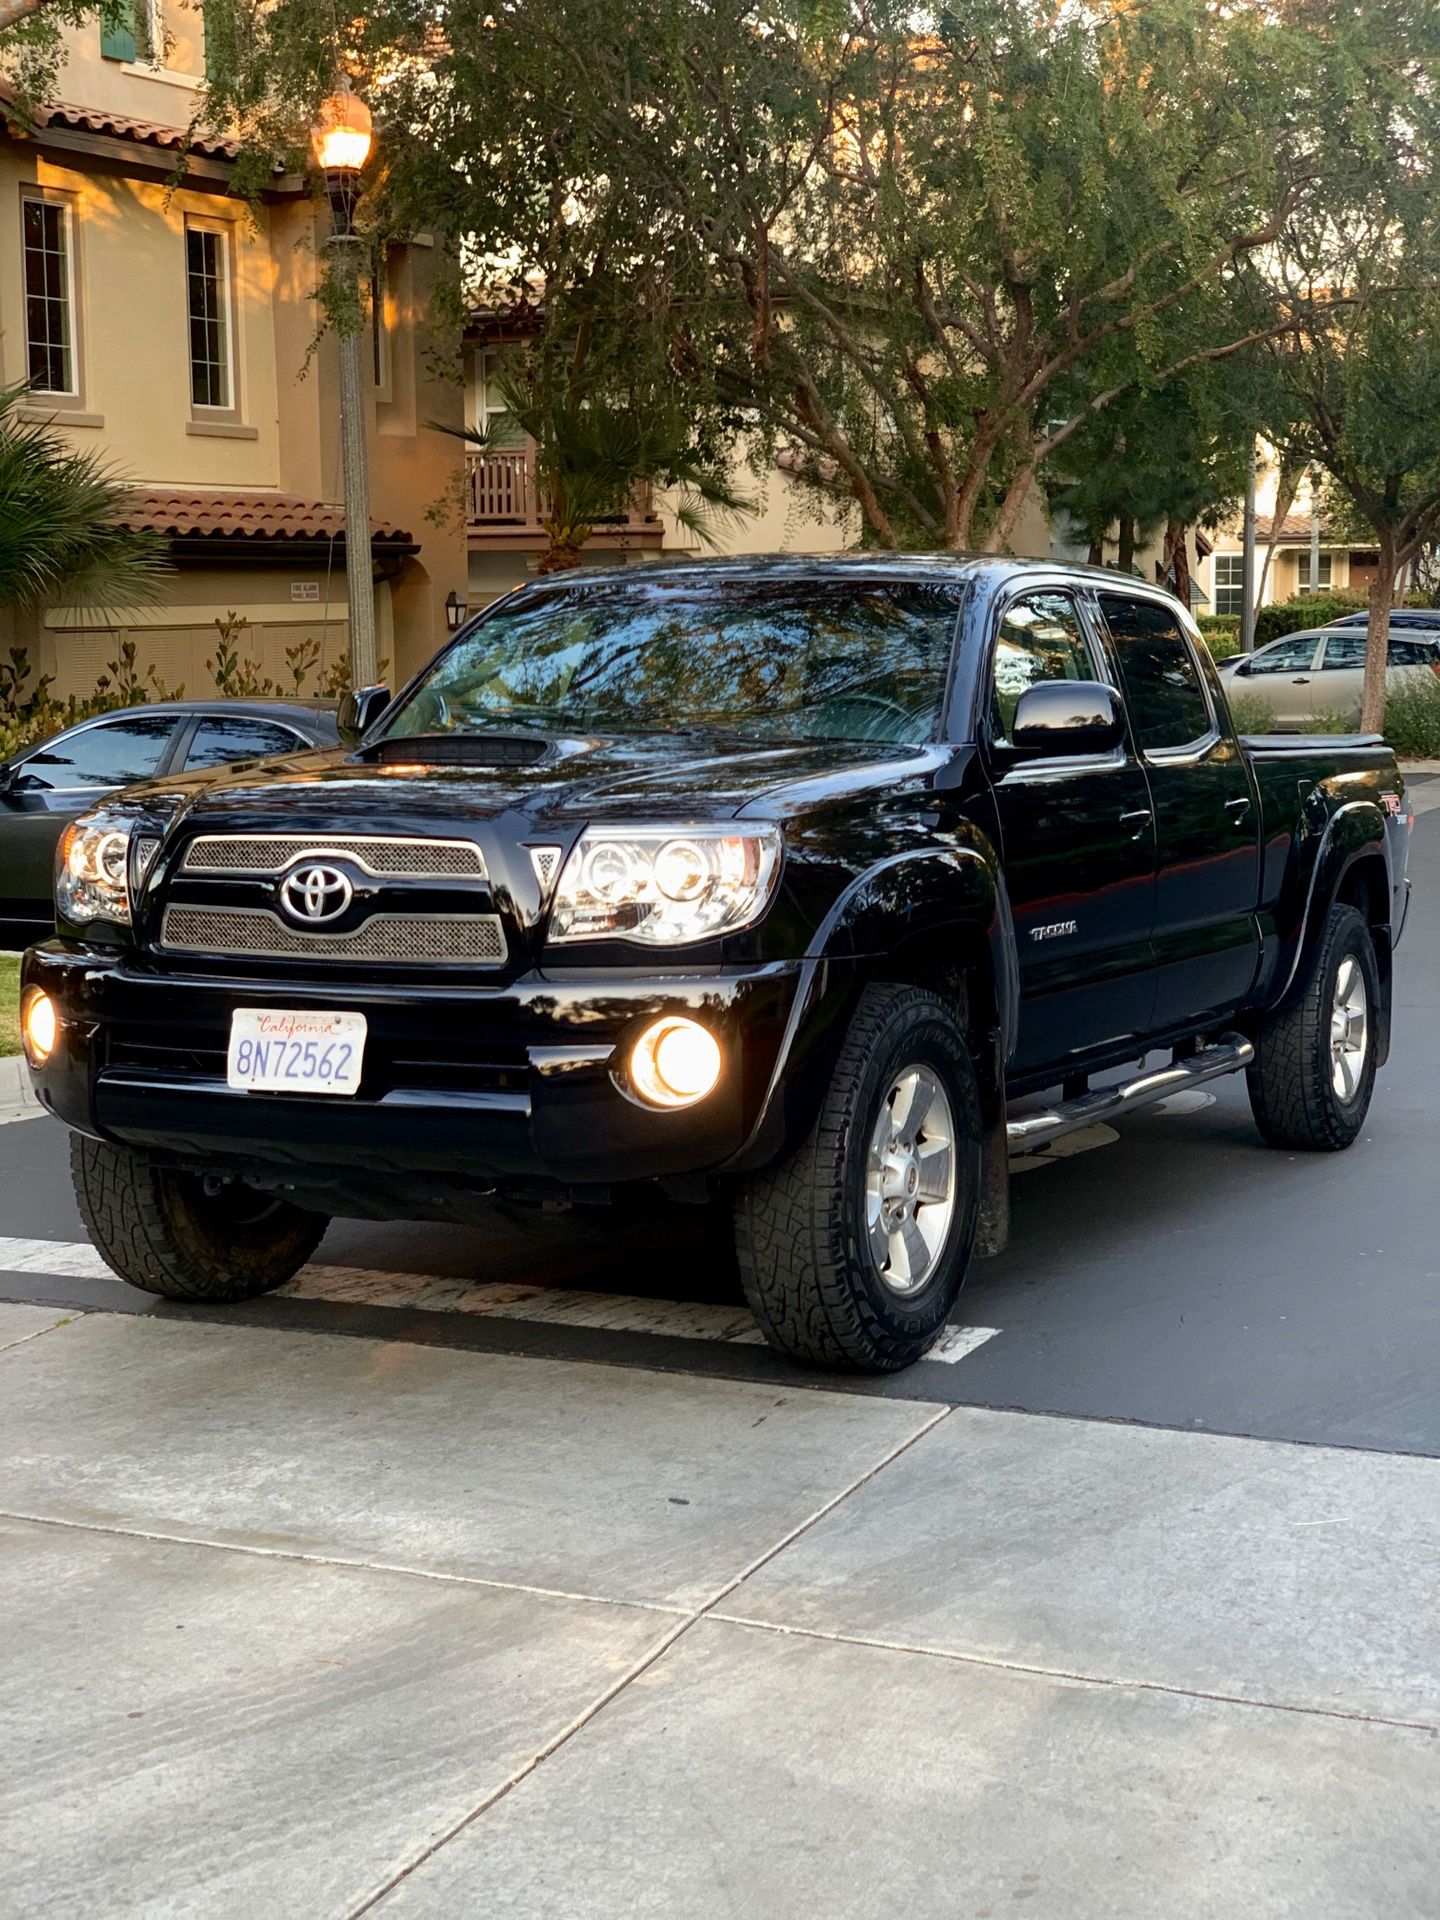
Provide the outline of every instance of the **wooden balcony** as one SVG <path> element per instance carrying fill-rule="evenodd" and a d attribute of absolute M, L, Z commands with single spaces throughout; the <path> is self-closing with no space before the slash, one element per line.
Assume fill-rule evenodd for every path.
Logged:
<path fill-rule="evenodd" d="M 546 504 L 537 482 L 533 442 L 515 448 L 467 455 L 466 488 L 467 539 L 472 549 L 538 551 L 548 543 L 541 523 Z M 626 513 L 597 522 L 587 547 L 600 550 L 659 550 L 663 539 L 663 524 L 654 509 L 653 489 L 647 484 L 636 488 Z"/>

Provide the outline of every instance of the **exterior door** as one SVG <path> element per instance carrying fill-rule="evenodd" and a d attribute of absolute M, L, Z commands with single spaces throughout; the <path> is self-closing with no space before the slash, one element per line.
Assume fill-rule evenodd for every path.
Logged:
<path fill-rule="evenodd" d="M 1365 656 L 1367 645 L 1367 632 L 1363 629 L 1338 631 L 1325 636 L 1322 653 L 1316 673 L 1312 713 L 1336 715 L 1336 725 L 1357 725 L 1362 707 Z"/>
<path fill-rule="evenodd" d="M 1054 1066 L 1057 1078 L 1077 1067 L 1085 1055 L 1142 1034 L 1150 1012 L 1152 951 L 1150 941 L 1155 850 L 1151 806 L 1145 772 L 1128 743 L 1109 754 L 1006 765 L 1004 754 L 1020 693 L 1044 679 L 1110 680 L 1111 676 L 1083 623 L 1076 597 L 1064 591 L 1029 591 L 1012 600 L 1000 622 L 990 666 L 987 738 L 994 750 L 994 796 L 1017 947 L 1021 995 L 1015 1070 L 1026 1073 Z"/>
<path fill-rule="evenodd" d="M 1248 664 L 1248 673 L 1233 676 L 1233 692 L 1241 696 L 1251 692 L 1269 706 L 1274 730 L 1300 731 L 1312 715 L 1316 702 L 1316 680 L 1315 659 L 1319 644 L 1315 634 L 1285 638 L 1257 652 Z"/>
<path fill-rule="evenodd" d="M 1151 1024 L 1156 1033 L 1222 1016 L 1245 998 L 1254 977 L 1261 951 L 1257 918 L 1260 851 L 1260 811 L 1248 764 L 1209 687 L 1194 646 L 1171 606 L 1161 600 L 1104 591 L 1096 597 L 1119 659 L 1133 735 L 1144 761 L 1154 808 L 1157 855 L 1154 930 L 1157 987 Z"/>
<path fill-rule="evenodd" d="M 53 924 L 51 905 L 55 851 L 66 824 L 117 788 L 160 772 L 172 744 L 177 724 L 174 713 L 133 714 L 87 723 L 44 743 L 15 764 L 11 786 L 0 798 L 0 920 L 28 923 L 32 932 L 42 937 Z"/>

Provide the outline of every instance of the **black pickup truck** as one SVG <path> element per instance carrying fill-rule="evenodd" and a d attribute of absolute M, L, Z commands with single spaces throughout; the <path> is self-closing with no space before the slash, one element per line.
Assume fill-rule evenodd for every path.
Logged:
<path fill-rule="evenodd" d="M 883 1371 L 917 1360 L 945 1326 L 972 1255 L 1004 1244 L 1009 1153 L 1219 1074 L 1244 1069 L 1259 1130 L 1285 1149 L 1342 1149 L 1358 1136 L 1389 1041 L 1393 956 L 1407 905 L 1408 806 L 1393 755 L 1375 738 L 1238 739 L 1212 664 L 1186 612 L 1165 592 L 1116 573 L 1034 560 L 860 557 L 672 564 L 579 573 L 521 589 L 475 619 L 393 702 L 381 688 L 350 697 L 340 749 L 148 783 L 76 822 L 60 850 L 57 937 L 23 963 L 22 1025 L 38 1097 L 70 1127 L 78 1203 L 98 1249 L 132 1285 L 184 1300 L 237 1301 L 278 1287 L 310 1256 L 329 1217 L 479 1219 L 500 1199 L 600 1204 L 650 1191 L 727 1210 L 746 1296 L 772 1345 L 805 1362 Z"/>

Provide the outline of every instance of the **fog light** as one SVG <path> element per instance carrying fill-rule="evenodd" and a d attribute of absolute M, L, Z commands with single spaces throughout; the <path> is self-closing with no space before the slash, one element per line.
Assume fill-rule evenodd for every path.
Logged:
<path fill-rule="evenodd" d="M 59 1036 L 59 1023 L 55 1002 L 40 989 L 32 989 L 26 997 L 22 1012 L 22 1031 L 26 1055 L 32 1065 L 42 1066 L 53 1052 Z"/>
<path fill-rule="evenodd" d="M 636 1093 L 656 1107 L 675 1108 L 691 1105 L 708 1095 L 718 1082 L 723 1064 L 719 1044 L 705 1027 L 687 1018 L 672 1016 L 653 1023 L 637 1040 L 630 1056 L 630 1075 Z"/>

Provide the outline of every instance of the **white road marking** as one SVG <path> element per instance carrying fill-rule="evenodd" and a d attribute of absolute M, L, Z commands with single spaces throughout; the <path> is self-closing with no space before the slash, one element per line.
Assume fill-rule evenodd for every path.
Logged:
<path fill-rule="evenodd" d="M 279 1292 L 293 1297 L 359 1304 L 458 1312 L 520 1321 L 752 1345 L 763 1344 L 763 1338 L 745 1307 L 545 1288 L 520 1283 L 473 1282 L 463 1278 L 315 1264 L 307 1266 Z M 88 1243 L 0 1237 L 0 1271 L 113 1281 L 117 1277 Z M 953 1365 L 995 1335 L 1000 1329 L 951 1325 L 925 1357 Z"/>

